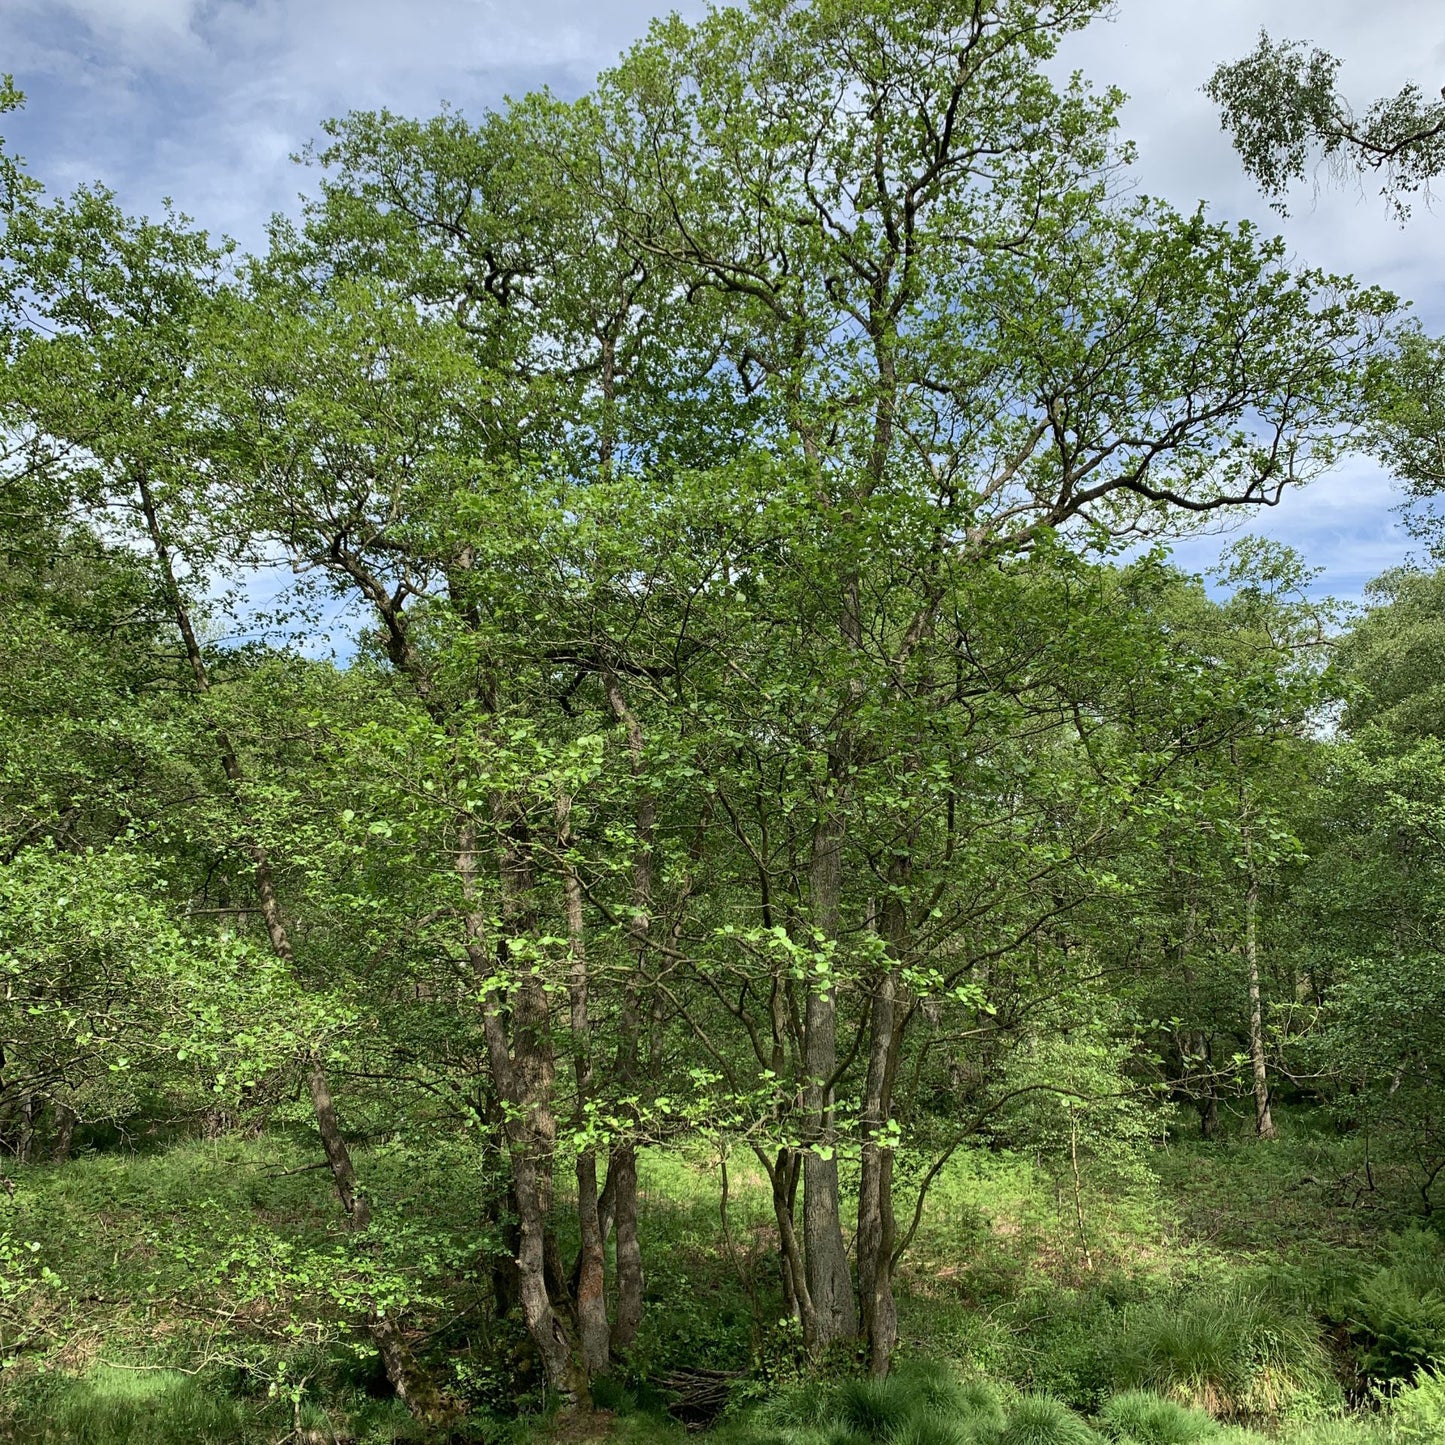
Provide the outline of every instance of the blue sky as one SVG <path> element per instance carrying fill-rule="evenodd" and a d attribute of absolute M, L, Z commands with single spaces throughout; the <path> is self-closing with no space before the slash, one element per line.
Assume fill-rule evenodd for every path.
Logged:
<path fill-rule="evenodd" d="M 131 211 L 156 212 L 166 196 L 206 227 L 256 247 L 271 211 L 293 211 L 310 178 L 289 161 L 327 115 L 383 105 L 402 113 L 429 114 L 445 99 L 472 113 L 543 83 L 566 95 L 579 93 L 659 12 L 645 0 L 534 0 L 526 5 L 484 0 L 4 0 L 0 10 L 0 70 L 12 71 L 29 98 L 25 112 L 7 118 L 7 138 L 52 191 L 100 178 Z M 1287 220 L 1273 214 L 1247 181 L 1200 87 L 1216 64 L 1246 52 L 1259 30 L 1312 41 L 1346 58 L 1341 85 L 1361 102 L 1413 79 L 1432 95 L 1445 79 L 1445 4 L 1426 0 L 1118 0 L 1116 19 L 1071 40 L 1063 64 L 1130 93 L 1124 129 L 1138 144 L 1137 186 L 1187 208 L 1204 199 L 1219 218 L 1248 216 L 1284 234 L 1296 259 L 1387 286 L 1410 298 L 1428 329 L 1445 332 L 1445 213 L 1419 205 L 1410 224 L 1400 227 L 1370 185 L 1336 186 L 1327 176 L 1295 197 Z M 1405 557 L 1411 547 L 1397 521 L 1390 481 L 1368 462 L 1351 461 L 1249 525 L 1292 545 L 1323 572 L 1320 590 L 1355 598 L 1368 578 Z M 1203 569 L 1219 551 L 1218 535 L 1180 543 L 1175 554 L 1184 565 Z"/>

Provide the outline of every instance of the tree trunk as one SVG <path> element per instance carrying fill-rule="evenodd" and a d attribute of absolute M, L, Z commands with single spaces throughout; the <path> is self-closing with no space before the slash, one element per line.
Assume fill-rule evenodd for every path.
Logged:
<path fill-rule="evenodd" d="M 803 1160 L 803 1235 L 808 1293 L 815 1321 L 815 1334 L 809 1345 L 816 1352 L 857 1336 L 858 1325 L 851 1276 L 842 1230 L 833 1085 L 837 1064 L 836 989 L 830 979 L 822 988 L 811 982 L 805 1003 L 803 1103 L 806 1133 Z M 810 878 L 813 923 L 825 941 L 836 943 L 840 932 L 841 839 L 836 815 L 826 806 L 814 830 Z"/>
<path fill-rule="evenodd" d="M 896 1232 L 892 1196 L 893 1148 L 886 1131 L 889 1121 L 895 1057 L 897 973 L 891 969 L 881 976 L 874 991 L 870 1021 L 870 1050 L 863 1102 L 857 1250 L 863 1334 L 868 1350 L 870 1372 L 876 1376 L 887 1375 L 897 1337 L 897 1313 L 892 1288 L 892 1271 Z"/>
<path fill-rule="evenodd" d="M 475 824 L 468 823 L 461 831 L 456 864 L 465 903 L 464 939 L 472 969 L 483 985 L 483 1026 L 493 1087 L 501 1099 L 517 1221 L 517 1291 L 528 1333 L 540 1357 L 547 1384 L 566 1400 L 575 1400 L 578 1390 L 571 1346 L 548 1291 L 546 1226 L 551 1204 L 551 1165 L 555 1143 L 555 1123 L 551 1111 L 553 1072 L 548 1001 L 541 979 L 530 966 L 510 977 L 514 964 L 506 935 L 496 941 L 493 960 L 485 943 L 485 919 L 480 907 Z M 531 868 L 519 819 L 508 817 L 505 801 L 496 798 L 492 811 L 504 834 L 500 870 L 503 928 L 515 933 L 530 926 Z M 510 1038 L 504 1013 L 510 1013 Z"/>
<path fill-rule="evenodd" d="M 775 1160 L 770 1161 L 763 1149 L 755 1147 L 754 1151 L 770 1180 L 775 1219 L 779 1233 L 780 1258 L 784 1276 L 784 1294 L 794 1305 L 806 1348 L 812 1348 L 818 1334 L 816 1317 L 809 1290 L 803 1252 L 796 1234 L 793 1196 L 797 1178 L 797 1163 L 794 1151 L 784 1148 L 779 1150 Z"/>
<path fill-rule="evenodd" d="M 74 1132 L 77 1122 L 77 1115 L 74 1109 L 64 1103 L 56 1102 L 54 1108 L 57 1135 L 53 1155 L 55 1162 L 62 1163 L 69 1160 L 73 1144 Z"/>
<path fill-rule="evenodd" d="M 348 1218 L 349 1227 L 358 1231 L 368 1228 L 371 1222 L 371 1210 L 366 1196 L 360 1189 L 353 1163 L 334 1107 L 325 1070 L 320 1060 L 313 1056 L 307 1071 L 307 1083 L 324 1151 L 339 1199 Z"/>
<path fill-rule="evenodd" d="M 595 1145 L 587 1143 L 579 1149 L 576 1167 L 577 1201 L 580 1245 L 575 1297 L 582 1366 L 589 1381 L 606 1372 L 611 1359 L 605 1283 L 605 1257 L 600 1217 Z M 587 1112 L 592 1093 L 593 1075 L 588 1007 L 589 982 L 584 932 L 583 892 L 580 879 L 567 854 L 573 841 L 569 823 L 571 799 L 564 795 L 558 801 L 558 845 L 564 860 L 564 886 L 570 954 L 569 984 L 570 1018 L 577 1096 L 574 1124 L 580 1135 L 588 1126 Z"/>
<path fill-rule="evenodd" d="M 1195 1096 L 1195 1106 L 1199 1115 L 1201 1138 L 1210 1139 L 1217 1137 L 1219 1120 L 1218 1109 L 1218 1093 L 1214 1078 L 1214 1066 L 1209 1038 L 1203 1031 L 1196 1031 L 1189 1036 L 1189 1046 L 1193 1057 L 1201 1062 L 1205 1077 Z"/>
<path fill-rule="evenodd" d="M 1259 888 L 1258 879 L 1251 873 L 1245 901 L 1245 953 L 1247 966 L 1250 1010 L 1250 1053 L 1256 1114 L 1256 1130 L 1259 1138 L 1273 1140 L 1276 1136 L 1276 1129 L 1271 1116 L 1269 1087 L 1264 1046 L 1257 933 L 1257 921 Z"/>
<path fill-rule="evenodd" d="M 627 1094 L 636 1091 L 641 1070 L 641 1035 L 647 981 L 653 900 L 656 799 L 646 779 L 644 738 L 640 722 L 628 704 L 617 676 L 608 671 L 602 678 L 610 709 L 626 732 L 631 772 L 637 788 L 631 910 L 628 929 L 634 957 L 633 972 L 626 982 L 619 1020 L 617 1080 Z M 645 1282 L 639 1236 L 636 1145 L 630 1138 L 613 1145 L 607 1185 L 613 1193 L 616 1242 L 617 1310 L 611 1336 L 612 1351 L 622 1356 L 634 1344 L 642 1319 Z"/>
<path fill-rule="evenodd" d="M 616 1238 L 617 1309 L 611 1337 L 612 1348 L 619 1355 L 626 1353 L 634 1343 L 642 1319 L 644 1280 L 639 1231 L 636 1150 L 631 1140 L 623 1140 L 614 1145 L 609 1168 L 609 1186 L 615 1174 L 614 1209 L 613 1215 Z"/>

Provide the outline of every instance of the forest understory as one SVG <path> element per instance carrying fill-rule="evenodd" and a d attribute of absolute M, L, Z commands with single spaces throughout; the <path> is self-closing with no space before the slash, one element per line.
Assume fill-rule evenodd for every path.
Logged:
<path fill-rule="evenodd" d="M 109 1445 L 305 1441 L 682 1441 L 701 1429 L 720 1445 L 891 1442 L 1184 1445 L 1197 1441 L 1346 1445 L 1440 1440 L 1445 1399 L 1426 1368 L 1445 1353 L 1445 1242 L 1412 1207 L 1409 1171 L 1367 1166 L 1367 1144 L 1303 1105 L 1284 1108 L 1276 1141 L 1255 1140 L 1252 1117 L 1231 1109 L 1217 1139 L 1160 1138 L 1127 1180 L 1090 1163 L 1078 1181 L 1017 1150 L 969 1150 L 938 1175 L 899 1286 L 900 1354 L 888 1382 L 869 1381 L 847 1350 L 818 1368 L 783 1310 L 770 1196 L 762 1171 L 732 1160 L 727 1233 L 718 1218 L 718 1159 L 678 1152 L 644 1156 L 639 1197 L 646 1238 L 647 1322 L 629 1362 L 595 1381 L 579 1409 L 548 1399 L 522 1331 L 495 1316 L 486 1283 L 497 1259 L 478 1246 L 476 1161 L 467 1150 L 358 1149 L 358 1162 L 393 1202 L 378 1224 L 391 1244 L 346 1255 L 311 1142 L 291 1132 L 187 1140 L 129 1139 L 129 1147 L 11 1171 L 4 1319 L 11 1366 L 0 1380 L 5 1439 Z M 407 1298 L 407 1338 L 466 1413 L 442 1428 L 420 1424 L 393 1395 L 367 1335 L 346 1317 L 344 1273 L 355 1289 L 358 1269 L 397 1269 Z M 576 1249 L 562 1210 L 556 1221 L 566 1251 Z"/>
<path fill-rule="evenodd" d="M 0 1430 L 47 1445 L 707 1438 L 764 1445 L 1412 1445 L 1445 1431 L 1445 570 L 1445 348 L 1389 290 L 1311 267 L 1259 226 L 1141 194 L 1118 93 L 1056 63 L 1108 0 L 760 0 L 659 21 L 582 95 L 532 91 L 477 116 L 357 110 L 322 123 L 301 198 L 252 255 L 171 208 L 139 218 L 101 183 L 55 195 L 0 141 Z M 1445 110 L 1415 86 L 1357 115 L 1334 95 L 1335 59 L 1266 38 L 1207 85 L 1248 169 L 1277 198 L 1311 150 L 1378 175 L 1398 211 L 1444 166 Z M 1172 561 L 1180 537 L 1239 528 L 1347 461 L 1390 473 L 1419 563 L 1389 569 L 1346 607 L 1290 548 L 1245 530 L 1201 577 Z M 0 118 L 27 104 L 4 76 Z"/>

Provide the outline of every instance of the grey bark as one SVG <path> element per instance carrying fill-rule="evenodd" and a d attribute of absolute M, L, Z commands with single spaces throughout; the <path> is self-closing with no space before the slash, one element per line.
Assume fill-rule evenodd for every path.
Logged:
<path fill-rule="evenodd" d="M 807 1287 L 816 1329 L 809 1347 L 819 1352 L 838 1342 L 856 1337 L 858 1326 L 851 1276 L 842 1230 L 833 1077 L 837 1068 L 837 1017 L 836 988 L 829 980 L 824 988 L 810 982 L 804 1010 L 804 1074 L 803 1105 L 808 1146 L 803 1156 L 803 1237 Z M 814 830 L 810 871 L 813 923 L 824 939 L 835 943 L 840 933 L 841 839 L 837 816 L 827 804 Z"/>
<path fill-rule="evenodd" d="M 1245 935 L 1244 948 L 1247 966 L 1250 1015 L 1250 1055 L 1258 1137 L 1270 1141 L 1278 1136 L 1271 1114 L 1269 1082 L 1265 1057 L 1258 950 L 1258 878 L 1251 873 L 1245 899 Z"/>
<path fill-rule="evenodd" d="M 644 739 L 641 724 L 628 703 L 617 677 L 608 671 L 603 679 L 609 706 L 626 733 L 631 771 L 637 790 L 631 909 L 628 929 L 635 965 L 625 984 L 619 1019 L 620 1033 L 617 1064 L 618 1081 L 629 1094 L 636 1089 L 641 1068 L 641 1032 L 646 999 L 653 906 L 656 799 L 646 780 Z M 634 1343 L 642 1320 L 645 1283 L 638 1225 L 636 1146 L 629 1138 L 614 1145 L 607 1183 L 613 1194 L 616 1237 L 617 1310 L 611 1337 L 612 1350 L 624 1355 Z"/>
<path fill-rule="evenodd" d="M 589 1380 L 605 1373 L 611 1360 L 605 1284 L 605 1257 L 600 1216 L 596 1150 L 590 1142 L 579 1149 L 576 1167 L 577 1201 L 580 1244 L 575 1296 L 582 1367 Z M 584 930 L 583 892 L 581 882 L 568 856 L 573 840 L 570 827 L 571 799 L 564 795 L 558 801 L 558 845 L 563 858 L 563 876 L 570 955 L 569 982 L 570 1017 L 577 1096 L 574 1124 L 580 1134 L 587 1121 L 587 1106 L 592 1097 L 593 1075 L 588 1007 L 589 982 Z"/>

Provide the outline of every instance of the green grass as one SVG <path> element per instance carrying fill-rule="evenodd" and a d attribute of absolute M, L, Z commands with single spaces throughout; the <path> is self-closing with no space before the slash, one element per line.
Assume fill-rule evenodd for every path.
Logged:
<path fill-rule="evenodd" d="M 718 1236 L 716 1162 L 703 1155 L 644 1153 L 640 1195 L 649 1302 L 637 1354 L 596 1390 L 597 1431 L 633 1445 L 683 1441 L 682 1429 L 664 1417 L 653 1377 L 682 1364 L 728 1365 L 746 1377 L 738 1396 L 760 1403 L 727 1419 L 714 1434 L 718 1445 L 1036 1445 L 1108 1438 L 1133 1445 L 1245 1445 L 1369 1445 L 1445 1441 L 1438 1386 L 1414 1378 L 1437 1361 L 1445 1246 L 1433 1231 L 1384 1236 L 1322 1183 L 1348 1167 L 1355 1147 L 1283 1111 L 1279 1145 L 1174 1143 L 1156 1152 L 1160 1189 L 1137 1189 L 1120 1203 L 1091 1198 L 1095 1269 L 1082 1267 L 1074 1227 L 1042 1169 L 1018 1154 L 963 1150 L 939 1178 L 898 1284 L 903 1344 L 890 1382 L 809 1378 L 795 1330 L 782 1324 L 767 1180 L 747 1156 L 730 1161 L 731 1225 L 743 1281 Z M 393 1298 L 428 1349 L 430 1364 L 472 1409 L 469 1431 L 490 1441 L 545 1438 L 558 1422 L 539 1414 L 513 1426 L 507 1418 L 539 1404 L 521 1330 L 488 1321 L 484 1280 L 496 1242 L 478 1229 L 483 1170 L 469 1149 L 358 1150 L 358 1164 L 388 1204 L 371 1239 L 347 1239 L 311 1141 L 286 1134 L 179 1143 L 142 1155 L 107 1154 L 14 1170 L 18 1190 L 0 1222 L 0 1341 L 19 1344 L 0 1380 L 0 1439 L 43 1397 L 49 1437 L 125 1441 L 209 1432 L 219 1442 L 277 1439 L 295 1424 L 284 1388 L 304 1377 L 304 1427 L 372 1443 L 420 1437 L 398 1403 L 376 1398 L 375 1362 L 355 1323 L 368 1296 Z M 1391 1384 L 1389 1408 L 1336 1418 L 1359 1379 Z M 104 1371 L 95 1358 L 176 1368 Z M 229 1361 L 225 1371 L 187 1376 L 206 1356 Z M 565 1257 L 571 1226 L 563 1197 L 556 1216 Z M 1221 1421 L 1214 1435 L 1205 1428 L 1199 1406 Z"/>
<path fill-rule="evenodd" d="M 1135 1390 L 1121 1393 L 1108 1400 L 1100 1412 L 1099 1423 L 1109 1439 L 1127 1441 L 1131 1445 L 1191 1445 L 1216 1438 L 1220 1430 L 1214 1419 L 1204 1412 L 1185 1407 L 1176 1402 L 1148 1392 Z"/>
<path fill-rule="evenodd" d="M 1315 1322 L 1271 1300 L 1235 1290 L 1195 1292 L 1152 1301 L 1130 1315 L 1116 1346 L 1115 1375 L 1118 1385 L 1149 1390 L 1226 1419 L 1278 1418 L 1317 1401 L 1320 1408 L 1338 1402 L 1340 1393 Z"/>
<path fill-rule="evenodd" d="M 34 1445 L 221 1445 L 238 1445 L 261 1436 L 253 1416 L 240 1401 L 208 1391 L 192 1377 L 172 1370 L 136 1371 L 100 1366 L 37 1396 L 30 1408 L 21 1410 L 17 1423 Z"/>
<path fill-rule="evenodd" d="M 999 1445 L 1096 1445 L 1100 1437 L 1082 1419 L 1060 1402 L 1046 1395 L 1024 1395 L 1009 1412 L 1006 1426 L 998 1437 Z"/>

